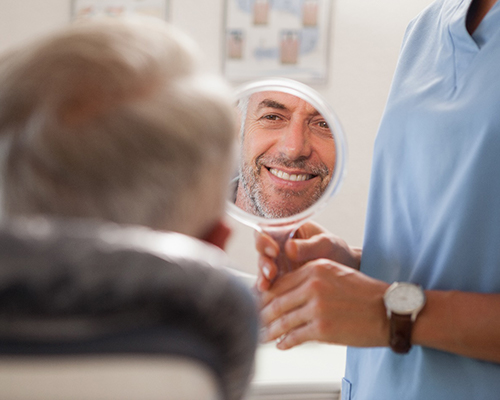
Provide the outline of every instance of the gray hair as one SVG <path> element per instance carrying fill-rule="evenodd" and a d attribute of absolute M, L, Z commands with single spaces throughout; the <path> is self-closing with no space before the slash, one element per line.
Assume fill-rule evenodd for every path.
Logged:
<path fill-rule="evenodd" d="M 248 109 L 249 101 L 251 96 L 249 94 L 238 99 L 237 104 L 238 114 L 240 122 L 239 125 L 239 137 L 241 142 L 243 141 L 246 125 L 246 120 L 248 113 Z"/>
<path fill-rule="evenodd" d="M 41 214 L 71 217 L 97 218 L 124 224 L 139 224 L 158 229 L 171 230 L 199 237 L 208 231 L 223 212 L 228 186 L 234 137 L 237 128 L 229 88 L 220 78 L 201 72 L 196 57 L 197 47 L 180 32 L 168 25 L 152 20 L 104 21 L 78 24 L 48 38 L 7 54 L 0 62 L 0 134 L 2 158 L 3 211 L 7 216 Z"/>

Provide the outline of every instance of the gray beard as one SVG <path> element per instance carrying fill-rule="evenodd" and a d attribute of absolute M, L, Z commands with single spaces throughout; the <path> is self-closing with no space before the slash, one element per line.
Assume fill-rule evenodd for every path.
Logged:
<path fill-rule="evenodd" d="M 307 194 L 303 191 L 282 190 L 281 196 L 282 200 L 279 204 L 271 205 L 268 195 L 264 192 L 260 182 L 257 178 L 263 167 L 258 158 L 256 161 L 258 167 L 256 175 L 253 168 L 247 164 L 243 165 L 240 174 L 240 181 L 245 193 L 250 200 L 253 208 L 252 213 L 261 217 L 268 218 L 285 218 L 299 213 L 305 210 L 314 204 L 321 196 L 327 185 L 316 186 L 312 194 Z M 302 197 L 307 195 L 309 199 L 298 206 L 291 206 L 287 200 Z M 304 162 L 300 161 L 285 161 L 281 160 L 281 165 L 292 167 L 303 167 Z M 323 182 L 328 173 L 328 169 L 323 167 L 314 172 L 321 177 Z"/>

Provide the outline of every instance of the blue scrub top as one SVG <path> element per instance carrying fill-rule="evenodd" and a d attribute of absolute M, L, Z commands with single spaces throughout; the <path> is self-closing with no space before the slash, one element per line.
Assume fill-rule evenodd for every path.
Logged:
<path fill-rule="evenodd" d="M 490 11 L 472 36 L 466 31 L 465 20 L 471 0 L 437 0 L 411 22 L 407 30 L 388 102 L 375 144 L 367 222 L 361 267 L 362 272 L 387 282 L 408 281 L 420 284 L 426 289 L 453 290 L 488 293 L 500 293 L 500 0 Z M 349 348 L 342 399 L 362 400 L 500 399 L 500 364 L 488 363 L 415 345 L 408 355 L 397 355 L 387 348 L 361 349 Z"/>

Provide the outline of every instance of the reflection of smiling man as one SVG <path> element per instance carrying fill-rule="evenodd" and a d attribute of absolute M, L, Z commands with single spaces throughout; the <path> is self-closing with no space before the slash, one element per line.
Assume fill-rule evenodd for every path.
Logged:
<path fill-rule="evenodd" d="M 336 160 L 335 143 L 327 123 L 319 112 L 307 102 L 295 96 L 279 92 L 269 91 L 254 94 L 248 100 L 248 104 L 242 115 L 244 126 L 242 138 L 242 162 L 235 204 L 244 210 L 253 214 L 269 218 L 285 217 L 301 212 L 316 202 L 326 188 L 332 176 Z"/>

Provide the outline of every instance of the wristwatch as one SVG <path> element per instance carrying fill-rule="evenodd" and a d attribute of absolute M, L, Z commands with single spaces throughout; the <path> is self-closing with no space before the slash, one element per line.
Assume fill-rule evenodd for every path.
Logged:
<path fill-rule="evenodd" d="M 390 335 L 389 342 L 390 346 L 394 352 L 402 354 L 408 353 L 411 348 L 411 338 L 412 328 L 418 314 L 425 305 L 426 298 L 423 290 L 419 285 L 403 282 L 394 282 L 386 291 L 384 295 L 384 302 L 387 312 L 387 316 L 390 321 Z"/>

